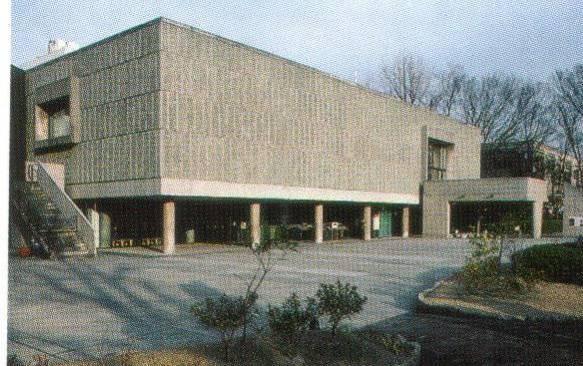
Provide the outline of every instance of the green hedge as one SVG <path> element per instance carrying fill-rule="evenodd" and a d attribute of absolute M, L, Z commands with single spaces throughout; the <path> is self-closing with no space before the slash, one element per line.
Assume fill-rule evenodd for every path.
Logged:
<path fill-rule="evenodd" d="M 542 233 L 545 234 L 550 234 L 561 233 L 563 229 L 562 225 L 562 221 L 563 220 L 559 219 L 543 218 Z"/>
<path fill-rule="evenodd" d="M 556 244 L 548 244 L 530 247 L 512 255 L 512 269 L 519 275 L 525 277 L 534 277 L 538 279 L 554 282 L 570 283 L 583 285 L 583 248 L 579 247 Z"/>

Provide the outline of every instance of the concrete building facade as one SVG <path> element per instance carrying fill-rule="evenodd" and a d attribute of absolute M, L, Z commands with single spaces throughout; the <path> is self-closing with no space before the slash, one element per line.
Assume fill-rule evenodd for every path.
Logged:
<path fill-rule="evenodd" d="M 98 224 L 96 243 L 107 246 L 113 237 L 160 237 L 166 252 L 173 252 L 174 243 L 193 238 L 224 238 L 216 232 L 244 228 L 252 240 L 260 240 L 262 224 L 310 224 L 312 241 L 325 240 L 324 226 L 331 222 L 367 240 L 376 235 L 409 235 L 412 210 L 423 202 L 423 234 L 447 237 L 450 233 L 439 217 L 446 208 L 433 202 L 433 185 L 426 186 L 429 199 L 422 199 L 424 182 L 437 179 L 460 185 L 480 179 L 480 131 L 422 108 L 411 107 L 395 99 L 266 52 L 166 19 L 156 19 L 26 71 L 26 161 L 58 164 L 64 167 L 64 191 Z M 530 183 L 516 197 L 531 202 Z M 209 222 L 203 228 L 197 221 Z M 195 227 L 197 234 L 186 233 Z"/>

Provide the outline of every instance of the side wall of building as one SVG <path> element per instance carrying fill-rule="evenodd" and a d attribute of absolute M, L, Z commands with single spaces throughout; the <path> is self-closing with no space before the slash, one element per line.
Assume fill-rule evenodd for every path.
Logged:
<path fill-rule="evenodd" d="M 11 66 L 10 95 L 10 123 L 9 176 L 10 180 L 9 191 L 9 249 L 13 250 L 25 244 L 24 238 L 17 224 L 15 215 L 17 215 L 12 204 L 12 192 L 14 184 L 24 181 L 26 152 L 25 140 L 26 132 L 26 114 L 25 91 L 25 72 L 15 66 Z"/>
<path fill-rule="evenodd" d="M 27 159 L 56 163 L 65 165 L 65 180 L 68 190 L 73 193 L 74 198 L 85 198 L 102 195 L 104 190 L 114 191 L 117 182 L 134 182 L 159 178 L 159 91 L 160 87 L 159 74 L 159 21 L 130 30 L 28 71 L 26 77 L 27 127 Z M 39 104 L 61 96 L 69 96 L 72 127 L 71 139 L 76 143 L 70 148 L 55 148 L 41 152 L 35 149 L 35 108 Z M 124 189 L 117 189 L 122 195 Z M 135 192 L 125 192 L 129 196 Z"/>
<path fill-rule="evenodd" d="M 569 185 L 565 185 L 564 200 L 563 223 L 563 233 L 567 236 L 583 236 L 583 188 L 579 188 Z M 575 219 L 574 226 L 570 225 L 570 219 Z"/>
<path fill-rule="evenodd" d="M 24 163 L 26 159 L 26 147 L 25 143 L 26 135 L 26 107 L 25 84 L 25 71 L 11 65 L 11 82 L 10 105 L 10 156 L 9 161 L 10 177 L 11 183 L 15 180 L 24 180 Z"/>
<path fill-rule="evenodd" d="M 427 137 L 443 137 L 455 145 L 449 160 L 449 178 L 480 178 L 480 132 L 421 108 L 411 108 L 397 101 L 339 80 L 319 71 L 201 31 L 164 21 L 161 26 L 161 113 L 162 143 L 161 172 L 163 178 L 204 181 L 219 181 L 240 184 L 270 185 L 355 191 L 395 193 L 396 203 L 401 196 L 419 200 L 419 186 L 425 175 L 424 169 Z"/>

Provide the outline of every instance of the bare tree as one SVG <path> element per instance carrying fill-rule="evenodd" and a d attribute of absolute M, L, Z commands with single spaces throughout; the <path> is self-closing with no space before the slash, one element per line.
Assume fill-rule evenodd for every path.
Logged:
<path fill-rule="evenodd" d="M 440 72 L 437 76 L 436 85 L 431 97 L 429 107 L 441 114 L 447 116 L 451 116 L 455 115 L 455 109 L 459 106 L 462 89 L 464 83 L 467 78 L 462 66 L 458 65 L 450 65 L 445 72 Z"/>
<path fill-rule="evenodd" d="M 544 144 L 548 143 L 555 133 L 555 127 L 552 121 L 552 104 L 549 98 L 550 93 L 543 83 L 520 82 L 515 91 L 515 97 L 510 112 L 507 117 L 509 125 L 519 124 L 515 134 L 516 135 L 509 137 L 519 143 L 526 144 L 530 151 L 534 151 Z"/>
<path fill-rule="evenodd" d="M 579 185 L 583 185 L 583 64 L 578 64 L 571 70 L 561 71 L 563 70 L 556 71 L 553 77 L 553 84 L 555 91 L 555 105 L 557 113 L 557 121 L 566 145 L 569 151 L 574 157 L 577 163 L 577 172 L 576 180 Z"/>
<path fill-rule="evenodd" d="M 381 88 L 385 92 L 396 97 L 405 102 L 411 105 L 428 105 L 427 97 L 432 78 L 431 72 L 426 68 L 422 58 L 408 54 L 395 59 L 391 65 L 386 65 L 382 67 L 380 76 Z"/>
<path fill-rule="evenodd" d="M 464 122 L 481 129 L 484 143 L 505 143 L 510 136 L 514 136 L 519 125 L 515 119 L 510 125 L 510 121 L 506 118 L 511 110 L 515 94 L 516 80 L 511 77 L 507 77 L 499 75 L 489 75 L 479 79 L 475 77 L 469 78 L 463 83 L 462 90 L 462 95 L 461 110 Z"/>

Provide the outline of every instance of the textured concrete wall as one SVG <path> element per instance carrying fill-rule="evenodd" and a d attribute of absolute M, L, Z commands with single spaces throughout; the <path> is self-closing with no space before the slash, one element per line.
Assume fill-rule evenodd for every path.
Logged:
<path fill-rule="evenodd" d="M 423 191 L 423 235 L 430 237 L 445 237 L 449 235 L 450 225 L 450 202 L 536 202 L 541 208 L 535 223 L 542 223 L 542 205 L 547 199 L 545 181 L 531 178 L 487 178 L 485 179 L 430 181 L 424 182 Z M 537 228 L 538 233 L 541 228 Z"/>
<path fill-rule="evenodd" d="M 24 180 L 26 152 L 25 148 L 26 130 L 26 113 L 25 80 L 25 72 L 17 67 L 11 65 L 10 118 L 10 178 L 11 182 L 16 180 L 20 181 Z"/>
<path fill-rule="evenodd" d="M 243 45 L 169 22 L 163 22 L 161 36 L 162 47 L 161 56 L 161 175 L 166 178 L 348 190 L 399 193 L 418 197 L 420 184 L 425 175 L 424 157 L 426 138 L 436 134 L 455 144 L 450 159 L 449 178 L 478 178 L 480 173 L 480 140 L 479 131 L 420 108 L 414 108 L 315 70 Z M 423 126 L 429 126 L 423 135 Z"/>
<path fill-rule="evenodd" d="M 564 207 L 563 218 L 563 233 L 568 236 L 579 236 L 583 235 L 583 226 L 569 226 L 569 219 L 572 217 L 583 217 L 583 189 L 580 188 L 578 189 L 573 186 L 565 185 Z"/>
<path fill-rule="evenodd" d="M 72 189 L 76 192 L 75 198 L 86 198 L 85 188 L 99 191 L 100 186 L 111 188 L 111 182 L 145 180 L 159 177 L 159 63 L 159 22 L 155 22 L 133 29 L 27 71 L 26 78 L 27 120 L 27 158 L 66 165 L 66 182 L 68 191 Z M 34 151 L 34 110 L 36 105 L 61 95 L 70 95 L 73 140 L 78 143 L 70 149 L 40 153 Z M 126 195 L 133 195 L 130 190 Z"/>
<path fill-rule="evenodd" d="M 423 109 L 409 107 L 398 101 L 337 79 L 309 67 L 166 20 L 156 20 L 146 25 L 130 30 L 28 71 L 26 76 L 28 160 L 37 159 L 66 165 L 66 188 L 76 199 L 105 196 L 166 194 L 159 187 L 195 187 L 179 194 L 196 195 L 197 184 L 182 184 L 189 182 L 220 182 L 279 190 L 283 187 L 316 188 L 341 192 L 328 195 L 336 200 L 348 199 L 342 191 L 379 193 L 356 199 L 362 201 L 382 196 L 385 201 L 413 204 L 419 201 L 419 186 L 425 177 L 427 138 L 437 138 L 453 144 L 449 162 L 448 178 L 478 178 L 480 170 L 480 131 Z M 39 154 L 34 153 L 34 109 L 38 103 L 62 93 L 70 93 L 75 146 L 63 151 Z M 236 185 L 231 193 L 239 192 Z"/>

